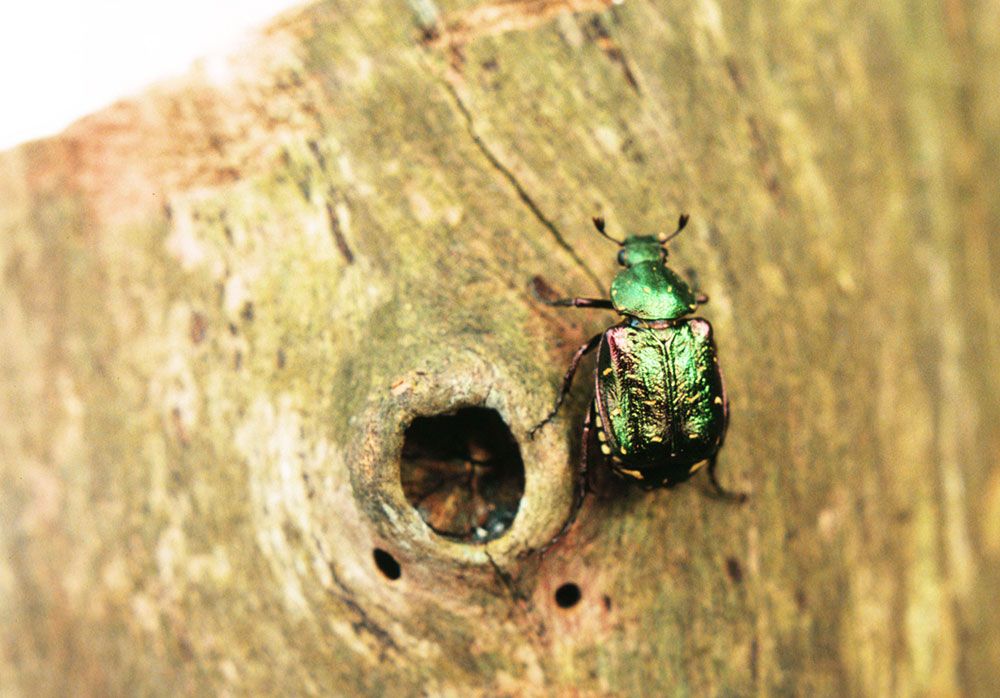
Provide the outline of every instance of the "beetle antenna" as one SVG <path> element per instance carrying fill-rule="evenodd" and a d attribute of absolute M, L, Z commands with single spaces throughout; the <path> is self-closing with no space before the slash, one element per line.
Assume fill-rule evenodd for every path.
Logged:
<path fill-rule="evenodd" d="M 606 238 L 614 242 L 620 246 L 624 245 L 624 242 L 610 236 L 606 231 L 606 225 L 605 220 L 602 216 L 592 217 L 593 224 L 599 233 Z"/>
<path fill-rule="evenodd" d="M 682 232 L 689 220 L 689 214 L 683 214 L 679 217 L 677 229 L 670 235 L 661 234 L 659 240 L 662 246 L 664 245 Z"/>

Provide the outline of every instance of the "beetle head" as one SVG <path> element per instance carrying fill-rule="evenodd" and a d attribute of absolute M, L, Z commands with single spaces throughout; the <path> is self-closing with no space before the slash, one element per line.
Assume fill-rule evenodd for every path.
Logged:
<path fill-rule="evenodd" d="M 646 262 L 665 262 L 668 255 L 666 244 L 680 233 L 685 227 L 689 219 L 688 214 L 682 214 L 679 219 L 677 229 L 669 234 L 663 233 L 657 236 L 645 236 L 633 235 L 621 240 L 611 237 L 606 231 L 605 220 L 601 217 L 593 217 L 595 227 L 601 235 L 621 246 L 617 259 L 620 266 L 629 267 Z"/>
<path fill-rule="evenodd" d="M 667 250 L 663 247 L 655 236 L 628 236 L 624 241 L 618 253 L 617 260 L 620 266 L 629 267 L 645 262 L 662 262 L 666 260 Z"/>
<path fill-rule="evenodd" d="M 694 311 L 697 306 L 696 297 L 684 280 L 666 266 L 667 253 L 666 244 L 682 231 L 688 220 L 688 215 L 681 215 L 674 233 L 655 236 L 632 235 L 619 242 L 605 233 L 603 220 L 595 219 L 595 225 L 601 234 L 621 245 L 617 261 L 626 268 L 618 273 L 612 283 L 610 293 L 613 306 L 620 314 L 645 320 L 670 320 L 682 317 Z"/>

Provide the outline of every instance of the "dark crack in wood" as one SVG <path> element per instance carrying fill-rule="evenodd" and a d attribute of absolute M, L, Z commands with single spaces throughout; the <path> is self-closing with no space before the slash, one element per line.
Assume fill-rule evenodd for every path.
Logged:
<path fill-rule="evenodd" d="M 355 258 L 353 253 L 347 242 L 343 232 L 339 217 L 331 200 L 332 192 L 328 196 L 325 205 L 329 226 L 333 240 L 348 264 L 353 264 Z"/>
<path fill-rule="evenodd" d="M 603 289 L 602 281 L 566 240 L 553 221 L 547 216 L 515 175 L 489 148 L 475 129 L 473 117 L 454 85 L 445 78 L 439 79 L 464 120 L 467 131 L 477 147 L 491 165 L 510 185 L 515 191 L 518 197 L 527 207 L 533 215 L 550 233 L 558 245 L 563 248 L 580 268 L 593 282 L 598 289 Z"/>

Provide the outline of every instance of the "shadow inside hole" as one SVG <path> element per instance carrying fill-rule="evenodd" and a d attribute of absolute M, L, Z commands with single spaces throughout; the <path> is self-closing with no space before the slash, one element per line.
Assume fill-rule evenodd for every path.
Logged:
<path fill-rule="evenodd" d="M 404 493 L 426 523 L 438 534 L 461 541 L 479 543 L 495 539 L 508 529 L 516 516 L 524 489 L 524 468 L 518 445 L 506 424 L 494 409 L 468 406 L 450 414 L 416 417 L 406 429 L 401 457 L 401 476 Z"/>
<path fill-rule="evenodd" d="M 578 585 L 572 582 L 561 585 L 556 591 L 554 597 L 558 606 L 562 608 L 570 608 L 576 605 L 581 599 L 582 594 Z"/>
<path fill-rule="evenodd" d="M 382 549 L 376 548 L 373 552 L 373 558 L 376 565 L 380 572 L 386 577 L 391 580 L 398 580 L 401 576 L 401 567 L 398 561 L 389 553 Z"/>

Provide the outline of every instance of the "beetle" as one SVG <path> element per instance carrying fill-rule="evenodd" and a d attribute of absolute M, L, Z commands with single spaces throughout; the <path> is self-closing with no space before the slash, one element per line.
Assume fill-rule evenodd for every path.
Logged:
<path fill-rule="evenodd" d="M 540 300 L 551 306 L 614 309 L 624 319 L 588 340 L 574 354 L 551 412 L 529 432 L 531 437 L 555 417 L 570 389 L 578 367 L 584 356 L 597 349 L 594 380 L 595 394 L 584 421 L 579 491 L 571 523 L 586 491 L 589 452 L 596 444 L 604 461 L 616 475 L 648 489 L 673 486 L 689 479 L 707 463 L 708 478 L 718 496 L 742 501 L 746 495 L 727 492 L 717 480 L 715 470 L 718 453 L 723 443 L 729 419 L 729 409 L 710 322 L 691 315 L 708 300 L 667 266 L 667 243 L 681 233 L 690 217 L 682 214 L 673 234 L 631 235 L 621 241 L 609 235 L 602 217 L 592 219 L 599 234 L 620 245 L 617 261 L 622 268 L 610 286 L 610 299 L 581 298 L 547 299 L 536 293 Z"/>

